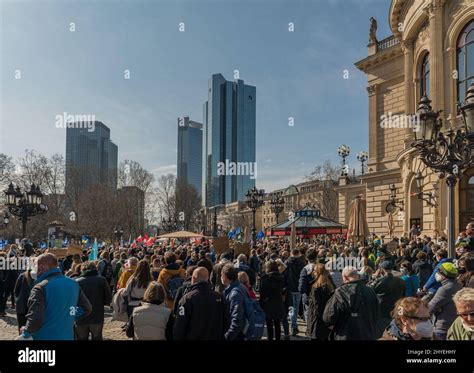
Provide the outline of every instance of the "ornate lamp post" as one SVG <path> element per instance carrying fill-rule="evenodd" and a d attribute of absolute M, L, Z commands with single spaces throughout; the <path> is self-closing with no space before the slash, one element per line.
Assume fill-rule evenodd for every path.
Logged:
<path fill-rule="evenodd" d="M 10 183 L 8 189 L 4 192 L 6 199 L 6 205 L 10 213 L 20 219 L 22 223 L 22 234 L 23 238 L 26 237 L 26 225 L 29 218 L 37 215 L 46 213 L 48 209 L 47 205 L 42 203 L 42 199 L 43 195 L 39 187 L 34 184 L 32 184 L 29 191 L 22 192 L 18 185 L 15 189 L 13 183 Z"/>
<path fill-rule="evenodd" d="M 450 257 L 454 257 L 455 229 L 454 225 L 455 213 L 455 187 L 458 179 L 460 179 L 464 170 L 474 164 L 473 147 L 474 149 L 474 137 L 472 132 L 474 123 L 474 82 L 469 88 L 467 92 L 465 101 L 463 105 L 459 107 L 459 112 L 462 116 L 463 127 L 456 129 L 451 128 L 444 132 L 441 131 L 443 123 L 439 116 L 441 111 L 433 112 L 431 105 L 431 101 L 425 96 L 420 100 L 417 113 L 419 114 L 419 125 L 415 134 L 415 140 L 412 146 L 415 147 L 422 162 L 434 172 L 440 173 L 440 178 L 445 178 L 448 188 L 448 248 Z"/>
<path fill-rule="evenodd" d="M 362 151 L 357 154 L 357 159 L 360 163 L 361 161 L 361 174 L 363 175 L 365 172 L 365 163 L 368 159 L 368 152 L 364 151 Z"/>
<path fill-rule="evenodd" d="M 257 209 L 263 205 L 263 199 L 266 192 L 262 189 L 258 190 L 255 186 L 248 190 L 246 194 L 246 199 L 247 205 L 252 211 L 253 222 L 252 225 L 252 239 L 255 244 L 256 238 L 256 213 Z"/>
<path fill-rule="evenodd" d="M 397 199 L 397 190 L 394 184 L 390 184 L 389 187 L 390 193 L 390 197 L 388 202 L 386 206 L 386 212 L 390 214 L 392 214 L 395 212 L 396 208 L 399 208 L 401 212 L 402 210 L 403 212 L 404 206 L 403 200 Z"/>
<path fill-rule="evenodd" d="M 120 228 L 114 227 L 114 234 L 117 242 L 121 242 L 123 236 L 123 232 L 124 232 L 123 228 Z"/>
<path fill-rule="evenodd" d="M 349 156 L 350 152 L 350 147 L 344 144 L 337 149 L 337 151 L 339 155 L 342 159 L 342 165 L 341 176 L 347 176 L 348 174 L 348 167 L 346 164 L 346 158 Z"/>
<path fill-rule="evenodd" d="M 276 224 L 278 224 L 278 218 L 280 213 L 283 212 L 285 202 L 283 197 L 281 197 L 273 196 L 270 202 L 271 206 L 271 211 L 275 214 L 276 218 Z"/>

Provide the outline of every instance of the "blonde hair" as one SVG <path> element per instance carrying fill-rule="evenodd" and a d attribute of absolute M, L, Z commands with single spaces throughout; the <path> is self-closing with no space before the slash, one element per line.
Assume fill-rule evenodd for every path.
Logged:
<path fill-rule="evenodd" d="M 456 303 L 463 303 L 474 302 L 474 288 L 466 287 L 456 292 L 453 297 L 453 301 Z"/>
<path fill-rule="evenodd" d="M 159 282 L 152 281 L 148 286 L 144 294 L 143 301 L 149 303 L 156 303 L 160 304 L 164 302 L 165 298 L 165 291 L 162 284 L 158 283 Z"/>
<path fill-rule="evenodd" d="M 419 298 L 411 297 L 405 297 L 407 298 L 402 298 L 397 301 L 391 313 L 391 315 L 395 321 L 398 327 L 402 328 L 402 324 L 401 319 L 403 317 L 415 317 L 418 310 L 422 307 L 427 307 L 427 303 Z"/>
<path fill-rule="evenodd" d="M 247 273 L 243 271 L 242 271 L 238 273 L 238 280 L 243 284 L 248 285 L 250 282 L 249 277 Z"/>

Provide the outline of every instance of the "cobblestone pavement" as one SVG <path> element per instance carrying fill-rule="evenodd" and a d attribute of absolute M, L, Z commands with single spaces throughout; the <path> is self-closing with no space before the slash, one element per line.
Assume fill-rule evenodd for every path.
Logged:
<path fill-rule="evenodd" d="M 105 318 L 103 336 L 105 340 L 131 340 L 126 337 L 125 332 L 121 328 L 124 323 L 122 322 L 112 320 L 112 310 L 108 307 L 105 308 Z M 13 309 L 6 309 L 7 316 L 0 319 L 0 340 L 14 340 L 18 335 L 16 315 Z M 308 340 L 304 335 L 306 327 L 300 318 L 298 321 L 300 334 L 295 337 L 291 337 L 291 340 Z"/>

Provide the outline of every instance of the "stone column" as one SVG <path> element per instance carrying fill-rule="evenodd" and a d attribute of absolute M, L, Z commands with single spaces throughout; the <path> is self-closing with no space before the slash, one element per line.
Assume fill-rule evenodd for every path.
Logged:
<path fill-rule="evenodd" d="M 416 110 L 415 106 L 414 97 L 413 72 L 414 66 L 414 41 L 411 37 L 410 39 L 404 40 L 401 45 L 404 55 L 404 78 L 405 100 L 405 114 L 413 114 Z M 413 128 L 406 127 L 406 133 L 407 137 L 413 135 Z"/>
<path fill-rule="evenodd" d="M 444 95 L 444 71 L 443 48 L 443 10 L 444 0 L 431 0 L 429 4 L 426 6 L 425 10 L 429 18 L 429 40 L 430 55 L 429 59 L 430 67 L 430 98 L 432 101 L 432 106 L 434 110 L 444 110 L 444 103 L 443 99 Z"/>
<path fill-rule="evenodd" d="M 377 85 L 371 85 L 366 88 L 369 96 L 369 157 L 367 165 L 375 171 L 379 170 L 378 169 L 378 154 L 377 143 L 379 130 L 380 120 L 377 114 Z"/>

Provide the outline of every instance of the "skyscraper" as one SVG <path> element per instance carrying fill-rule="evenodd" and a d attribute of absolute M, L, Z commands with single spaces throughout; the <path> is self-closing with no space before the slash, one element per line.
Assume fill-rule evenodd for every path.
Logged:
<path fill-rule="evenodd" d="M 256 174 L 252 175 L 251 166 L 255 169 L 256 153 L 256 87 L 244 84 L 243 80 L 228 81 L 220 74 L 215 74 L 209 79 L 208 90 L 208 98 L 203 107 L 203 174 L 202 201 L 204 206 L 208 207 L 244 200 L 246 191 L 254 186 Z M 222 167 L 225 163 L 224 174 Z"/>
<path fill-rule="evenodd" d="M 109 186 L 115 191 L 117 187 L 117 174 L 118 148 L 110 139 L 110 130 L 106 125 L 99 121 L 94 121 L 93 124 L 75 123 L 68 126 L 66 133 L 66 191 L 73 189 L 78 192 L 85 190 L 89 186 L 100 184 Z"/>
<path fill-rule="evenodd" d="M 177 175 L 178 180 L 183 181 L 195 187 L 200 196 L 201 195 L 202 179 L 202 124 L 194 121 L 189 120 L 189 117 L 178 118 L 178 122 Z"/>

